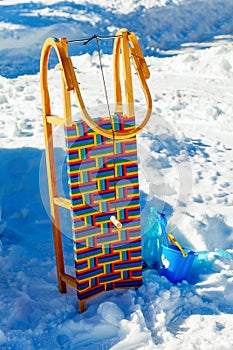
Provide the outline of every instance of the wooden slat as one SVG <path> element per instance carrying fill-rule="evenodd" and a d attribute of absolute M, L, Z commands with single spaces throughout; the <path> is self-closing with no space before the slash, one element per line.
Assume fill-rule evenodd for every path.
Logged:
<path fill-rule="evenodd" d="M 65 124 L 65 119 L 57 116 L 47 116 L 47 122 L 51 124 L 55 124 L 56 125 L 61 126 Z"/>
<path fill-rule="evenodd" d="M 134 97 L 133 90 L 132 77 L 130 61 L 130 55 L 128 41 L 128 32 L 126 31 L 122 31 L 122 39 L 121 43 L 122 55 L 122 62 L 124 78 L 125 86 L 126 105 L 127 109 L 127 116 L 130 117 L 134 116 Z"/>
<path fill-rule="evenodd" d="M 113 63 L 114 61 L 113 68 L 114 85 L 115 103 L 115 113 L 123 113 L 122 98 L 122 93 L 120 75 L 120 56 L 121 42 L 121 38 L 119 37 L 117 38 L 116 38 L 114 42 L 113 55 Z"/>
<path fill-rule="evenodd" d="M 54 197 L 54 202 L 55 204 L 65 208 L 70 209 L 70 204 L 71 206 L 70 200 L 62 197 Z"/>
<path fill-rule="evenodd" d="M 70 66 L 70 61 L 71 59 L 68 54 L 68 50 L 66 38 L 61 38 L 61 43 L 63 43 L 66 56 L 65 64 L 67 65 L 67 71 L 69 71 L 69 75 L 65 77 L 64 75 L 64 71 L 63 70 L 61 71 L 62 79 L 62 88 L 63 94 L 62 92 L 63 100 L 63 108 L 65 123 L 66 126 L 71 126 L 72 124 L 72 117 L 71 100 L 70 91 L 73 90 L 74 84 L 72 77 L 73 66 L 74 65 Z M 70 86 L 72 86 L 72 89 L 68 87 L 67 83 L 68 85 L 67 78 L 69 81 Z"/>
<path fill-rule="evenodd" d="M 74 288 L 76 288 L 76 281 L 75 277 L 72 276 L 64 273 L 63 273 L 61 274 L 60 275 L 60 279 L 64 282 L 68 284 Z"/>

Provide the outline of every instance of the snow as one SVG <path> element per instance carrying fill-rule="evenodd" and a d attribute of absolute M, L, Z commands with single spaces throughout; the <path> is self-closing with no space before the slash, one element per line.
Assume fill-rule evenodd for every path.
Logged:
<path fill-rule="evenodd" d="M 114 34 L 117 28 L 128 28 L 140 38 L 140 43 L 145 55 L 155 56 L 167 54 L 171 54 L 182 47 L 186 51 L 189 47 L 208 46 L 210 42 L 216 43 L 231 40 L 233 25 L 231 14 L 233 10 L 233 2 L 224 0 L 201 0 L 197 1 L 191 0 L 127 0 L 110 1 L 92 0 L 59 1 L 53 0 L 33 1 L 25 0 L 20 1 L 2 0 L 1 4 L 0 27 L 4 27 L 0 32 L 0 63 L 1 75 L 13 78 L 20 74 L 35 74 L 39 68 L 39 59 L 42 44 L 47 37 L 61 37 L 65 36 L 70 39 L 91 37 L 93 33 L 101 35 Z M 70 54 L 77 55 L 77 45 L 70 46 Z M 111 53 L 110 46 L 104 42 L 105 53 Z M 78 46 L 79 54 L 83 54 L 87 49 L 83 46 Z M 89 53 L 95 51 L 94 45 L 89 45 Z M 13 29 L 15 25 L 20 27 L 17 30 Z M 53 58 L 50 63 L 54 65 Z"/>
<path fill-rule="evenodd" d="M 232 113 L 233 76 L 232 23 L 231 17 L 233 2 L 224 0 L 136 1 L 56 1 L 2 0 L 0 4 L 0 68 L 0 147 L 0 291 L 0 349 L 54 349 L 123 350 L 216 349 L 230 350 L 233 346 L 233 298 L 232 294 L 233 282 L 233 191 L 232 178 L 233 164 Z M 87 303 L 88 309 L 83 315 L 78 313 L 75 291 L 70 286 L 66 295 L 60 294 L 57 287 L 56 271 L 48 200 L 39 76 L 39 56 L 44 39 L 49 36 L 66 36 L 70 39 L 87 37 L 95 33 L 105 35 L 114 33 L 117 28 L 125 26 L 137 33 L 151 71 L 149 84 L 153 100 L 153 113 L 150 123 L 138 137 L 143 226 L 149 209 L 152 204 L 166 214 L 169 221 L 169 229 L 184 246 L 199 253 L 195 260 L 187 280 L 174 285 L 154 270 L 143 270 L 143 286 L 138 289 L 113 291 L 98 296 Z M 107 112 L 98 59 L 94 44 L 74 46 L 71 52 L 84 100 L 93 116 Z M 52 108 L 55 114 L 62 110 L 60 83 L 60 73 L 55 66 L 57 62 L 53 57 L 49 74 Z M 111 41 L 100 42 L 105 75 L 111 107 L 113 103 Z M 63 239 L 67 272 L 73 274 L 73 257 L 68 214 L 64 209 L 62 216 Z M 55 132 L 56 157 L 59 161 L 59 180 L 64 176 L 64 148 L 61 129 L 57 128 Z M 139 122 L 145 111 L 144 99 L 136 83 L 137 117 Z M 61 181 L 61 192 L 67 191 Z M 78 109 L 74 106 L 74 113 L 77 117 Z"/>

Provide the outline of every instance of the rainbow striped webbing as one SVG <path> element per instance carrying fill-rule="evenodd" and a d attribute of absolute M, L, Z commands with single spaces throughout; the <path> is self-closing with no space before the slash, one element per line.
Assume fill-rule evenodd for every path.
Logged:
<path fill-rule="evenodd" d="M 69 190 L 70 188 L 71 210 L 77 290 L 78 298 L 84 300 L 101 292 L 124 287 L 137 287 L 141 285 L 142 275 L 139 192 L 137 150 L 136 137 L 124 140 L 114 140 L 98 134 L 88 126 L 85 121 L 75 121 L 73 125 L 65 127 Z M 115 131 L 130 131 L 135 126 L 135 119 L 126 117 L 122 115 L 113 115 Z M 110 118 L 99 118 L 95 121 L 103 128 L 111 130 L 112 126 Z M 116 216 L 123 226 L 121 230 L 117 230 L 109 220 L 112 215 Z"/>

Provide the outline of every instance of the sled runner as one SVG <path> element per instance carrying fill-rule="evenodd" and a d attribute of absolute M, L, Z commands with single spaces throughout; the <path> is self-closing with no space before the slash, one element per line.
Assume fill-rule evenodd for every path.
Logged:
<path fill-rule="evenodd" d="M 142 279 L 141 237 L 140 226 L 140 205 L 138 175 L 137 144 L 136 135 L 142 131 L 151 116 L 152 104 L 151 96 L 146 81 L 150 75 L 146 62 L 134 33 L 121 28 L 114 37 L 113 60 L 113 69 L 115 100 L 115 112 L 111 115 L 107 99 L 109 115 L 92 119 L 86 109 L 68 50 L 69 41 L 65 38 L 57 39 L 49 38 L 45 41 L 41 55 L 41 66 L 40 70 L 46 157 L 50 203 L 59 288 L 60 292 L 65 293 L 67 283 L 76 288 L 80 312 L 86 310 L 86 300 L 102 292 L 118 288 L 140 287 Z M 53 125 L 64 126 L 67 158 L 67 168 L 70 198 L 58 198 L 53 143 Z M 52 115 L 47 77 L 49 56 L 52 48 L 56 51 L 60 63 L 63 94 L 64 117 Z M 68 275 L 65 271 L 60 224 L 59 206 L 69 209 L 71 214 L 73 236 L 75 269 L 76 277 Z M 136 69 L 137 75 L 146 99 L 147 105 L 144 119 L 138 127 L 135 122 L 134 96 L 131 67 L 131 58 Z M 73 93 L 82 118 L 78 121 L 73 121 L 71 106 L 71 91 Z M 122 59 L 126 111 L 123 111 L 123 101 L 122 97 L 120 59 Z M 104 39 L 96 35 L 85 41 L 96 40 L 99 57 L 100 68 L 103 72 L 98 40 Z"/>

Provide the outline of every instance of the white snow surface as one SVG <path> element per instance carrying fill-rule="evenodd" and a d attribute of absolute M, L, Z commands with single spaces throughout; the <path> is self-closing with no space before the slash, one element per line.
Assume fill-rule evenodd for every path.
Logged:
<path fill-rule="evenodd" d="M 1 75 L 0 80 L 0 240 L 0 349 L 24 350 L 39 349 L 138 350 L 171 349 L 188 350 L 229 350 L 233 348 L 233 261 L 233 186 L 232 182 L 233 164 L 233 104 L 233 49 L 230 40 L 233 24 L 228 18 L 232 12 L 233 2 L 225 0 L 142 1 L 56 1 L 2 0 L 0 4 Z M 159 276 L 155 270 L 144 270 L 142 288 L 109 292 L 88 300 L 86 313 L 79 314 L 75 292 L 71 287 L 64 296 L 58 292 L 51 225 L 48 204 L 47 181 L 45 173 L 43 128 L 38 61 L 43 41 L 47 36 L 85 37 L 95 33 L 108 34 L 125 25 L 128 17 L 127 28 L 136 30 L 151 71 L 149 83 L 153 101 L 153 113 L 149 124 L 138 137 L 138 148 L 142 205 L 142 224 L 146 221 L 148 207 L 153 205 L 166 214 L 169 222 L 168 228 L 184 246 L 198 252 L 188 279 L 176 285 Z M 79 50 L 79 45 L 71 54 L 85 102 L 93 117 L 107 112 L 97 53 L 93 47 L 86 45 Z M 60 73 L 53 59 L 49 73 L 52 109 L 55 114 L 62 111 Z M 113 103 L 111 42 L 101 44 L 103 65 L 111 108 Z M 67 213 L 62 216 L 63 239 L 67 272 L 73 274 L 73 252 Z M 136 117 L 139 122 L 145 111 L 145 102 L 135 78 Z M 62 131 L 58 127 L 55 132 L 56 155 L 61 164 L 64 160 L 64 149 Z M 193 44 L 189 45 L 190 33 L 182 32 L 183 15 L 188 13 L 187 22 L 191 19 Z M 168 13 L 173 15 L 170 26 L 164 27 Z M 155 55 L 159 46 L 170 55 Z M 152 38 L 158 38 L 153 42 L 154 52 L 146 47 Z M 78 108 L 73 104 L 74 115 L 78 118 Z M 198 22 L 201 12 L 204 22 Z M 120 14 L 126 16 L 120 24 Z M 60 165 L 59 180 L 63 176 Z M 160 37 L 156 35 L 160 26 Z M 174 47 L 174 39 L 179 45 Z M 140 17 L 138 25 L 135 20 Z"/>

